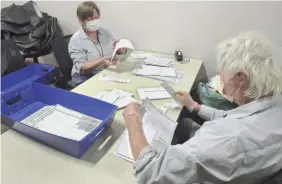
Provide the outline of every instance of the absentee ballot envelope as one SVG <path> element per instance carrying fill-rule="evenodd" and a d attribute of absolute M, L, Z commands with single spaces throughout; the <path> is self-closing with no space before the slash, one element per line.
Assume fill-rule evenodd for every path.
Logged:
<path fill-rule="evenodd" d="M 133 50 L 135 50 L 135 49 L 130 41 L 126 39 L 121 39 L 116 43 L 115 47 L 114 52 L 113 50 L 111 61 L 114 59 L 114 55 L 115 56 L 117 51 L 121 48 L 125 48 Z"/>
<path fill-rule="evenodd" d="M 169 93 L 177 104 L 181 107 L 183 106 L 183 104 L 176 96 L 176 92 L 169 84 L 165 83 L 161 83 L 160 85 Z"/>

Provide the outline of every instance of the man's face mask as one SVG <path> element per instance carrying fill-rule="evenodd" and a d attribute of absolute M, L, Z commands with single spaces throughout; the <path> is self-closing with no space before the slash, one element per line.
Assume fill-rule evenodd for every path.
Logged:
<path fill-rule="evenodd" d="M 85 28 L 89 31 L 93 32 L 99 30 L 100 26 L 100 19 L 96 19 L 92 20 L 86 21 L 85 26 Z"/>

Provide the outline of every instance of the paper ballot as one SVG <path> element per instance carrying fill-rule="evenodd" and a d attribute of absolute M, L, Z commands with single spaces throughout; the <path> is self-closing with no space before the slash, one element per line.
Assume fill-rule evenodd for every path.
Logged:
<path fill-rule="evenodd" d="M 132 94 L 128 92 L 117 89 L 114 89 L 110 91 L 102 91 L 98 93 L 98 94 L 94 96 L 94 98 L 110 103 L 115 105 L 118 106 L 118 109 L 124 108 L 127 105 L 132 102 L 136 101 L 132 96 Z"/>
<path fill-rule="evenodd" d="M 147 65 L 152 65 L 164 67 L 168 67 L 172 65 L 173 64 L 173 60 L 171 59 L 163 58 L 154 56 L 150 56 L 144 60 L 144 63 Z"/>
<path fill-rule="evenodd" d="M 63 137 L 70 139 L 79 141 L 93 131 L 102 121 L 100 120 L 73 110 L 66 108 L 60 105 L 50 106 L 46 106 L 40 109 L 20 122 L 30 126 L 38 129 L 45 132 Z"/>
<path fill-rule="evenodd" d="M 134 75 L 149 76 L 163 76 L 172 77 L 176 77 L 176 69 L 174 68 L 160 67 L 156 66 L 144 65 L 136 65 L 136 66 L 132 72 Z"/>
<path fill-rule="evenodd" d="M 183 104 L 176 96 L 176 92 L 169 84 L 165 83 L 161 83 L 160 85 L 169 93 L 177 104 L 181 107 L 183 106 Z"/>
<path fill-rule="evenodd" d="M 132 44 L 129 40 L 125 39 L 121 39 L 116 43 L 114 51 L 112 54 L 111 62 L 113 60 L 114 56 L 115 56 L 117 51 L 121 48 L 125 48 L 133 50 L 135 50 Z"/>
<path fill-rule="evenodd" d="M 148 144 L 154 148 L 159 149 L 157 146 L 156 142 L 161 143 L 163 144 L 158 144 L 158 146 L 161 145 L 165 146 L 170 145 L 172 140 L 175 129 L 176 129 L 177 123 L 169 118 L 163 114 L 147 99 L 148 100 L 145 100 L 141 106 L 142 113 L 142 117 L 143 131 L 147 140 Z M 121 137 L 119 144 L 114 154 L 119 157 L 128 161 L 133 162 L 134 162 L 134 159 L 132 154 L 129 139 L 128 132 L 129 131 L 125 130 Z"/>
<path fill-rule="evenodd" d="M 158 88 L 141 88 L 137 89 L 138 94 L 141 100 L 143 100 L 147 99 L 147 98 L 151 100 L 162 99 L 171 98 L 171 96 L 164 88 L 160 87 Z"/>

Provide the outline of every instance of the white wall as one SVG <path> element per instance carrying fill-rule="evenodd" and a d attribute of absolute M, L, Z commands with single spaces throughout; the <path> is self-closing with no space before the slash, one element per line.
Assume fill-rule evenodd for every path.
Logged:
<path fill-rule="evenodd" d="M 226 37 L 235 35 L 239 32 L 247 30 L 258 30 L 268 35 L 272 41 L 282 48 L 282 2 L 214 2 L 180 1 L 176 2 L 172 1 L 163 2 L 153 1 L 102 1 L 97 2 L 101 10 L 101 18 L 103 26 L 108 29 L 119 38 L 124 37 L 130 39 L 138 49 L 157 51 L 165 53 L 172 53 L 176 50 L 181 50 L 187 56 L 202 59 L 210 77 L 215 74 L 215 47 L 218 42 Z M 53 16 L 57 17 L 62 27 L 65 34 L 70 34 L 76 31 L 79 25 L 76 16 L 76 11 L 77 5 L 81 2 L 53 1 L 38 1 L 37 4 L 41 7 L 42 11 L 46 12 Z M 0 3 L 5 6 L 12 4 L 4 1 Z"/>

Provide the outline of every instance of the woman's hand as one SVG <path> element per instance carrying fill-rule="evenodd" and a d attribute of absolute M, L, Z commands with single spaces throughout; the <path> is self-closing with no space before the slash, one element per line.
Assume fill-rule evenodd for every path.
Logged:
<path fill-rule="evenodd" d="M 189 93 L 184 91 L 179 91 L 176 93 L 176 97 L 188 108 L 188 110 L 192 112 L 195 107 L 197 104 L 198 103 L 194 101 Z"/>
<path fill-rule="evenodd" d="M 101 58 L 102 61 L 102 65 L 106 67 L 112 66 L 113 64 L 113 62 L 111 60 L 111 56 L 105 56 Z"/>
<path fill-rule="evenodd" d="M 118 49 L 117 53 L 118 51 L 118 54 L 124 54 L 128 51 L 127 50 L 126 48 L 122 48 Z M 116 40 L 113 44 L 113 47 L 112 48 L 114 49 L 116 45 L 119 41 L 118 39 L 117 42 Z"/>

